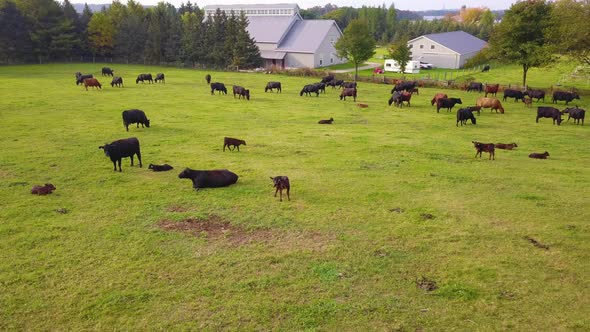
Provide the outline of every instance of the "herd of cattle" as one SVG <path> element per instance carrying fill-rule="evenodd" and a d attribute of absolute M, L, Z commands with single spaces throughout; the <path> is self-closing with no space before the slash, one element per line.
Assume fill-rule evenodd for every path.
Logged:
<path fill-rule="evenodd" d="M 480 114 L 481 108 L 489 108 L 493 111 L 504 113 L 505 111 L 499 99 L 495 98 L 500 89 L 499 84 L 492 85 L 473 82 L 466 87 L 467 91 L 485 92 L 485 96 L 477 98 L 474 105 L 458 109 L 456 125 L 466 125 L 469 120 L 474 126 L 477 122 L 474 112 Z M 192 179 L 194 189 L 228 186 L 237 182 L 239 176 L 227 169 L 219 170 L 194 170 L 187 168 L 179 174 L 179 178 Z M 121 170 L 121 159 L 129 157 L 133 167 L 135 155 L 142 168 L 140 145 L 138 138 L 130 138 L 117 140 L 99 147 L 113 163 L 114 171 Z M 342 88 L 340 95 L 341 100 L 352 97 L 356 103 L 357 91 L 357 83 L 338 80 L 332 75 L 328 75 L 319 82 L 305 85 L 301 91 L 299 96 L 324 93 L 327 86 Z M 405 102 L 409 108 L 412 96 L 419 93 L 417 81 L 397 81 L 392 89 L 388 104 L 402 108 Z M 584 123 L 585 110 L 577 107 L 569 107 L 562 111 L 550 106 L 538 106 L 536 122 L 541 118 L 552 118 L 554 123 L 561 124 L 563 114 L 569 114 L 568 120 L 573 117 L 575 124 Z M 520 100 L 529 106 L 535 98 L 538 103 L 545 98 L 545 90 L 528 90 L 504 89 L 503 101 L 513 97 L 515 102 Z M 142 110 L 133 109 L 122 111 L 123 124 L 127 132 L 130 124 L 150 128 L 150 121 Z M 473 141 L 476 152 L 476 157 L 484 152 L 489 153 L 489 159 L 495 159 L 495 149 L 511 150 L 517 147 L 517 143 L 484 143 Z M 442 109 L 452 110 L 456 104 L 463 105 L 461 98 L 454 98 L 442 93 L 437 93 L 431 101 L 431 105 L 436 105 L 437 113 Z M 90 87 L 101 88 L 101 84 L 90 74 L 84 75 L 78 71 L 76 75 L 76 85 L 83 84 L 86 90 Z M 282 191 L 286 190 L 289 201 L 290 182 L 287 176 L 270 177 L 276 190 L 275 195 L 280 191 L 282 202 Z M 575 99 L 581 99 L 576 92 L 555 91 L 551 102 L 565 101 L 566 105 Z M 240 145 L 246 145 L 245 141 L 240 139 L 224 137 L 223 150 L 227 147 L 230 151 L 239 150 Z M 138 75 L 136 82 L 165 83 L 164 73 L 158 73 L 154 81 L 150 73 Z M 224 83 L 211 81 L 211 75 L 207 74 L 205 78 L 211 89 L 211 95 L 216 91 L 227 94 L 227 89 Z M 102 70 L 102 76 L 113 76 L 111 86 L 123 87 L 123 78 L 114 75 L 112 69 L 105 66 Z M 250 90 L 234 84 L 233 89 L 233 96 L 250 100 Z M 264 92 L 282 92 L 281 82 L 267 82 Z M 33 188 L 33 194 L 47 194 L 56 189 L 53 185 Z M 157 172 L 173 170 L 169 164 L 160 165 L 149 164 L 149 169 Z M 530 158 L 545 159 L 550 155 L 546 151 L 542 153 L 531 153 Z M 319 124 L 333 124 L 334 118 L 319 120 Z"/>

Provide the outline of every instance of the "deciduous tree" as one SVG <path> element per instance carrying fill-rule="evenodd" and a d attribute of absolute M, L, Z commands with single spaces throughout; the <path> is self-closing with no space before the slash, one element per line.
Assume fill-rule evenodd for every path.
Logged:
<path fill-rule="evenodd" d="M 361 20 L 353 20 L 345 30 L 342 37 L 336 42 L 335 47 L 339 57 L 347 58 L 355 67 L 355 81 L 358 76 L 358 66 L 372 57 L 375 53 L 376 42 L 371 35 L 365 21 Z"/>

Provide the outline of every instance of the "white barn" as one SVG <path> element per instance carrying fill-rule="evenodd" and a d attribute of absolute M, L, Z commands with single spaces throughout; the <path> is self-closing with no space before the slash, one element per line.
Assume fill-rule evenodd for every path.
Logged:
<path fill-rule="evenodd" d="M 299 13 L 299 7 L 295 4 L 275 4 L 243 5 L 209 5 L 204 7 L 205 15 L 213 15 L 218 8 L 229 15 L 231 11 L 238 15 L 242 10 L 246 15 L 249 22 L 247 30 L 258 46 L 266 68 L 273 66 L 284 68 L 300 68 L 304 67 L 315 68 L 346 62 L 338 57 L 334 44 L 342 36 L 342 32 L 334 20 L 303 20 Z"/>
<path fill-rule="evenodd" d="M 413 60 L 430 63 L 432 63 L 435 67 L 456 69 L 462 67 L 467 59 L 471 58 L 487 45 L 486 42 L 463 31 L 455 31 L 451 32 L 423 35 L 407 42 L 410 49 Z"/>

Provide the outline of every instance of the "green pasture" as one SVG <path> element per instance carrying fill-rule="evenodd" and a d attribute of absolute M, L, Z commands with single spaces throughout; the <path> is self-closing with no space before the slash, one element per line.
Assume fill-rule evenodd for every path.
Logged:
<path fill-rule="evenodd" d="M 469 331 L 588 330 L 590 313 L 590 188 L 590 123 L 553 125 L 548 118 L 535 123 L 535 110 L 509 100 L 505 115 L 483 111 L 476 124 L 456 127 L 455 112 L 436 112 L 429 102 L 435 92 L 445 92 L 471 106 L 479 95 L 455 90 L 421 89 L 408 108 L 387 107 L 391 86 L 360 83 L 358 102 L 369 106 L 361 109 L 351 100 L 339 101 L 338 90 L 329 89 L 319 97 L 299 97 L 301 86 L 319 79 L 230 72 L 211 72 L 214 81 L 241 85 L 251 90 L 251 101 L 237 100 L 230 95 L 211 95 L 204 78 L 206 72 L 162 67 L 110 65 L 124 80 L 124 88 L 112 88 L 100 74 L 101 64 L 60 64 L 0 67 L 0 280 L 0 330 L 176 330 Z M 130 167 L 129 159 L 123 159 L 123 173 L 113 172 L 112 163 L 97 146 L 126 137 L 137 137 L 141 143 L 144 168 Z M 190 182 L 177 176 L 186 166 L 195 169 L 228 169 L 241 176 L 236 184 L 226 188 L 193 190 Z M 518 143 L 514 151 L 498 150 L 494 161 L 475 157 L 472 141 Z M 133 108 L 143 109 L 152 122 L 151 128 L 122 127 L 121 111 Z M 269 176 L 288 175 L 291 181 L 291 201 L 278 202 Z M 103 84 L 103 90 L 89 92 L 74 84 L 74 72 L 93 73 Z M 135 84 L 134 78 L 141 72 L 166 73 L 166 84 Z M 225 225 L 217 232 L 169 231 L 182 225 L 205 225 Z M 240 152 L 222 151 L 223 136 L 247 140 Z M 52 182 L 58 189 L 49 196 L 30 195 L 32 185 Z M 170 163 L 175 170 L 156 174 L 147 169 L 148 163 Z M 266 81 L 282 81 L 283 93 L 263 93 Z M 549 160 L 533 160 L 528 153 L 549 151 Z M 543 78 L 535 68 L 531 73 L 531 85 L 541 85 Z M 577 104 L 588 109 L 590 97 L 584 95 Z M 319 125 L 316 121 L 333 117 L 334 125 Z"/>

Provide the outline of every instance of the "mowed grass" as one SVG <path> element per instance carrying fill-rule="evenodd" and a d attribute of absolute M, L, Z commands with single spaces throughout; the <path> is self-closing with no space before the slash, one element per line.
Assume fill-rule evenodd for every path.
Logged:
<path fill-rule="evenodd" d="M 590 124 L 553 126 L 548 118 L 535 123 L 535 111 L 520 103 L 506 102 L 504 115 L 482 111 L 477 124 L 455 127 L 455 112 L 436 112 L 429 102 L 435 89 L 421 89 L 409 108 L 386 107 L 391 86 L 360 83 L 358 101 L 370 105 L 365 109 L 357 108 L 352 100 L 338 101 L 338 91 L 329 89 L 319 97 L 299 97 L 301 87 L 312 79 L 257 74 L 212 72 L 213 80 L 252 89 L 250 102 L 210 93 L 202 71 L 155 67 L 112 65 L 116 75 L 123 75 L 125 88 L 111 88 L 99 74 L 102 63 L 0 67 L 0 120 L 2 124 L 0 173 L 0 329 L 5 330 L 435 330 L 587 330 L 590 325 L 590 230 L 589 185 Z M 233 187 L 193 191 L 190 181 L 176 177 L 185 166 L 195 169 L 227 168 L 241 176 Z M 112 171 L 112 163 L 97 146 L 134 135 L 141 143 L 144 167 L 131 167 L 125 158 L 122 173 Z M 162 221 L 177 222 L 190 218 L 222 218 L 234 228 L 220 237 L 165 231 L 158 226 Z M 471 141 L 518 143 L 516 151 L 497 151 L 495 161 L 476 158 Z M 121 111 L 133 108 L 143 109 L 152 122 L 151 128 L 122 128 Z M 268 176 L 287 175 L 291 180 L 291 201 L 278 202 Z M 75 71 L 95 74 L 104 85 L 101 91 L 86 91 L 73 83 Z M 166 84 L 135 84 L 134 79 L 139 72 L 165 72 Z M 224 135 L 247 140 L 240 152 L 221 151 Z M 30 195 L 32 185 L 52 182 L 58 189 L 50 196 Z M 472 105 L 479 94 L 450 90 L 443 91 Z M 175 170 L 157 174 L 147 169 L 148 163 L 170 163 Z M 263 93 L 266 81 L 282 81 L 283 94 Z M 438 289 L 429 292 L 416 286 L 423 277 L 436 282 Z M 549 160 L 533 160 L 527 154 L 548 150 Z M 317 125 L 318 119 L 335 118 L 332 126 Z M 533 245 L 525 236 L 550 247 L 546 250 Z M 589 108 L 587 95 L 577 105 Z M 67 215 L 54 211 L 65 207 Z"/>

